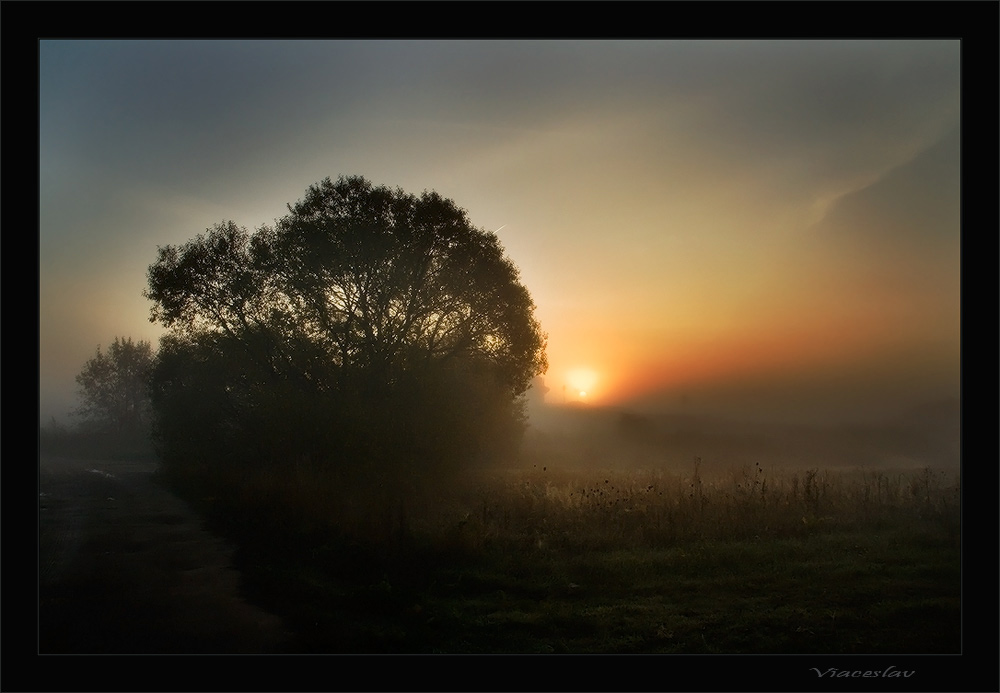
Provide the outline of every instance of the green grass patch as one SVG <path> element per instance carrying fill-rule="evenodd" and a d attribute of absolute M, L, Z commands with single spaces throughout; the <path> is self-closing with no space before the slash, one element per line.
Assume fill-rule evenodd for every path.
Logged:
<path fill-rule="evenodd" d="M 519 476 L 498 480 L 423 504 L 410 496 L 404 513 L 393 503 L 345 522 L 344 515 L 324 517 L 319 500 L 322 483 L 298 484 L 310 494 L 295 504 L 296 488 L 240 489 L 237 501 L 215 501 L 216 519 L 238 547 L 237 560 L 250 599 L 282 616 L 299 635 L 300 651 L 334 653 L 957 653 L 960 633 L 960 560 L 957 512 L 952 488 L 930 488 L 923 474 L 919 493 L 887 494 L 885 476 L 837 477 L 812 473 L 805 480 L 773 479 L 765 495 L 757 488 L 738 496 L 730 486 L 658 477 L 574 479 L 564 484 Z M 892 476 L 894 487 L 906 488 L 906 478 Z"/>

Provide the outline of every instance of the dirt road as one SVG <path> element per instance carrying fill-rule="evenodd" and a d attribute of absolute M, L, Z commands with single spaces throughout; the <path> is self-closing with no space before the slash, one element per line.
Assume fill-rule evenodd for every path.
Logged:
<path fill-rule="evenodd" d="M 294 651 L 293 640 L 279 618 L 245 602 L 240 595 L 240 574 L 231 567 L 232 548 L 202 528 L 200 519 L 185 503 L 155 482 L 155 462 L 92 461 L 49 457 L 41 458 L 39 509 L 40 536 L 39 653 L 118 654 L 276 653 Z"/>

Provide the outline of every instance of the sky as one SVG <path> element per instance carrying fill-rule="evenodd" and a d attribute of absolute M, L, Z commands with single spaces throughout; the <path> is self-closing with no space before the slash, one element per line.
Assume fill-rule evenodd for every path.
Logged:
<path fill-rule="evenodd" d="M 213 41 L 42 40 L 39 52 L 39 384 L 41 421 L 62 420 L 76 405 L 74 377 L 96 350 L 120 336 L 157 342 L 163 330 L 148 321 L 151 304 L 141 295 L 158 246 L 184 243 L 224 219 L 252 229 L 273 223 L 318 180 L 352 174 L 415 194 L 432 189 L 466 209 L 473 225 L 496 233 L 536 303 L 536 315 L 548 337 L 547 401 L 780 420 L 861 421 L 960 394 L 959 40 L 892 40 L 722 41 L 669 40 Z"/>

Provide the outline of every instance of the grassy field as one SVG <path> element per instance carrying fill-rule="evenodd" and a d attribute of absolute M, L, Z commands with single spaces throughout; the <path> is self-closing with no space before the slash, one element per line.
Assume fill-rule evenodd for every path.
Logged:
<path fill-rule="evenodd" d="M 696 459 L 686 475 L 659 471 L 562 473 L 544 467 L 436 484 L 425 481 L 345 495 L 339 481 L 304 467 L 282 474 L 244 472 L 225 494 L 199 489 L 197 503 L 235 544 L 248 598 L 287 619 L 304 653 L 956 653 L 960 646 L 960 568 L 959 489 L 957 475 L 928 469 L 893 472 L 883 470 L 771 472 L 758 465 L 739 467 L 713 479 L 703 479 Z"/>

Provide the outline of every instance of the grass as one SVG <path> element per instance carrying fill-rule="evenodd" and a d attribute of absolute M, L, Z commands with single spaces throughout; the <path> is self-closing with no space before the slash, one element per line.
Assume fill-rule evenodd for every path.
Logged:
<path fill-rule="evenodd" d="M 583 653 L 950 653 L 959 651 L 960 571 L 958 480 L 929 469 L 901 472 L 883 470 L 770 472 L 757 465 L 739 467 L 716 479 L 702 478 L 697 460 L 688 475 L 651 471 L 563 474 L 535 469 L 445 483 L 410 483 L 387 489 L 374 483 L 367 493 L 355 485 L 347 495 L 340 481 L 311 469 L 222 475 L 215 490 L 199 492 L 202 507 L 238 546 L 237 559 L 249 598 L 284 617 L 298 635 L 302 652 Z"/>

